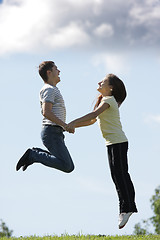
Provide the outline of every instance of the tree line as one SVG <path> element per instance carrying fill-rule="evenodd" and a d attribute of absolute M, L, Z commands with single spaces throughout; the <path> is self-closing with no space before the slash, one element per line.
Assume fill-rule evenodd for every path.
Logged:
<path fill-rule="evenodd" d="M 151 204 L 151 208 L 153 211 L 153 213 L 154 215 L 148 219 L 144 220 L 140 223 L 135 224 L 133 234 L 136 235 L 141 235 L 156 234 L 160 234 L 160 186 L 158 186 L 155 190 L 154 194 L 151 198 L 150 200 Z M 0 238 L 5 237 L 11 237 L 13 233 L 13 230 L 10 230 L 7 226 L 5 222 L 1 219 L 0 222 Z M 151 232 L 150 229 L 152 227 L 154 228 L 154 232 Z"/>

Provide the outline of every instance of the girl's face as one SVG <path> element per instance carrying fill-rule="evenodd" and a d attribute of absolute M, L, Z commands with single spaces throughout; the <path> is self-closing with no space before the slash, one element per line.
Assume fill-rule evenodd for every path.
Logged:
<path fill-rule="evenodd" d="M 112 94 L 112 87 L 109 83 L 109 80 L 106 76 L 103 80 L 98 83 L 98 85 L 99 85 L 97 89 L 102 95 L 107 96 L 111 96 Z"/>

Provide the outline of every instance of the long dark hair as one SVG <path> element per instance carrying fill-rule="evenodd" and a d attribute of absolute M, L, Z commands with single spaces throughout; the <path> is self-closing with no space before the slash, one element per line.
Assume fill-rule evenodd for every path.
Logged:
<path fill-rule="evenodd" d="M 113 86 L 112 87 L 112 95 L 113 95 L 115 99 L 118 104 L 119 107 L 125 99 L 127 95 L 126 89 L 124 84 L 121 79 L 119 79 L 116 75 L 112 74 L 108 74 L 106 77 L 109 81 L 109 85 Z M 97 101 L 94 107 L 95 110 L 99 105 L 103 97 L 102 94 L 100 94 L 97 99 Z"/>

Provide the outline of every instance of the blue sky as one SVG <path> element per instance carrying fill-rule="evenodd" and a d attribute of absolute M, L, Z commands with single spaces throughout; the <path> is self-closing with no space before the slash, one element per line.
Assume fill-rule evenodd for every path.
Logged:
<path fill-rule="evenodd" d="M 0 6 L 0 23 L 1 35 L 0 42 L 1 96 L 1 157 L 0 178 L 1 186 L 0 209 L 1 217 L 14 232 L 14 236 L 19 236 L 55 234 L 59 235 L 64 233 L 75 234 L 81 232 L 85 234 L 99 234 L 112 235 L 131 234 L 136 223 L 152 216 L 152 212 L 149 201 L 159 183 L 159 165 L 160 146 L 159 142 L 160 126 L 159 93 L 160 85 L 159 81 L 160 71 L 160 51 L 159 47 L 160 37 L 159 28 L 160 18 L 159 14 L 160 6 L 159 1 L 149 0 L 124 2 L 120 0 L 116 1 L 90 0 L 83 1 L 63 0 L 52 1 L 48 0 L 5 0 Z M 110 176 L 105 144 L 97 124 L 89 127 L 78 129 L 74 135 L 65 132 L 65 140 L 71 154 L 76 167 L 73 173 L 67 174 L 36 164 L 28 168 L 26 172 L 15 172 L 15 166 L 18 160 L 26 149 L 34 146 L 43 147 L 40 136 L 42 116 L 40 112 L 39 97 L 39 90 L 44 85 L 37 72 L 37 66 L 44 60 L 54 60 L 61 71 L 61 81 L 58 86 L 64 97 L 67 110 L 67 122 L 92 110 L 94 101 L 97 95 L 97 84 L 106 74 L 111 72 L 117 74 L 125 83 L 128 94 L 127 98 L 120 109 L 123 128 L 129 140 L 129 170 L 136 189 L 136 200 L 139 213 L 133 215 L 124 229 L 118 231 L 118 201 L 115 189 Z"/>

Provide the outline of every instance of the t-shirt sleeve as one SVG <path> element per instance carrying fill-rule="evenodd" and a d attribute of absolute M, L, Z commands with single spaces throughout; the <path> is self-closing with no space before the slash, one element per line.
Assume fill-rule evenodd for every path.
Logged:
<path fill-rule="evenodd" d="M 102 101 L 105 103 L 109 104 L 111 106 L 113 102 L 113 99 L 111 98 L 106 98 L 104 97 Z"/>
<path fill-rule="evenodd" d="M 55 99 L 55 93 L 54 89 L 50 88 L 45 89 L 42 93 L 41 91 L 40 95 L 41 103 L 47 102 L 54 103 Z"/>

